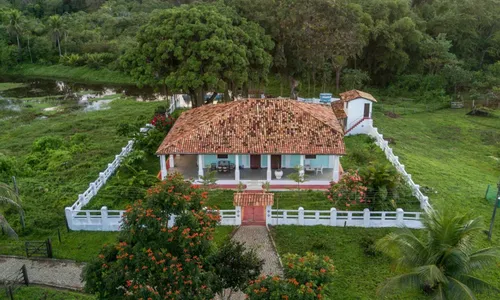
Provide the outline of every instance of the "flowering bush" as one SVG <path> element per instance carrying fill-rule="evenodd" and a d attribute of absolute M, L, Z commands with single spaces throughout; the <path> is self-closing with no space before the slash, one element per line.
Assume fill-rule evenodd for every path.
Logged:
<path fill-rule="evenodd" d="M 194 188 L 178 174 L 172 174 L 164 181 L 150 189 L 145 200 L 139 200 L 127 208 L 123 221 L 120 241 L 116 245 L 104 247 L 96 260 L 88 265 L 85 270 L 86 290 L 96 294 L 102 299 L 121 299 L 125 298 L 136 299 L 160 298 L 171 299 L 212 299 L 215 294 L 211 286 L 214 276 L 204 258 L 210 255 L 213 249 L 212 240 L 215 226 L 219 220 L 219 215 L 208 213 L 201 208 L 208 195 L 202 191 Z M 177 215 L 174 225 L 169 228 L 168 223 L 172 215 Z"/>
<path fill-rule="evenodd" d="M 151 121 L 151 123 L 154 127 L 160 131 L 167 133 L 168 133 L 171 128 L 175 122 L 175 119 L 171 116 L 166 117 L 165 114 L 156 114 Z"/>
<path fill-rule="evenodd" d="M 335 206 L 344 204 L 348 209 L 351 205 L 355 205 L 359 203 L 366 203 L 366 197 L 367 187 L 364 185 L 362 177 L 359 175 L 357 171 L 353 172 L 352 171 L 345 173 L 337 183 L 331 182 L 329 190 L 327 193 L 328 198 Z"/>
<path fill-rule="evenodd" d="M 251 281 L 249 286 L 246 291 L 249 299 L 253 300 L 276 299 L 295 299 L 302 300 L 327 298 L 326 291 L 328 291 L 328 285 L 332 282 L 335 268 L 331 259 L 327 256 L 321 257 L 309 252 L 303 257 L 296 254 L 288 254 L 284 256 L 284 271 L 286 279 L 278 277 L 261 277 L 255 281 Z"/>
<path fill-rule="evenodd" d="M 283 259 L 285 275 L 288 278 L 294 278 L 299 282 L 311 282 L 318 286 L 330 283 L 332 281 L 335 268 L 332 260 L 328 256 L 320 257 L 308 251 L 305 256 L 300 256 L 296 254 L 286 254 Z"/>

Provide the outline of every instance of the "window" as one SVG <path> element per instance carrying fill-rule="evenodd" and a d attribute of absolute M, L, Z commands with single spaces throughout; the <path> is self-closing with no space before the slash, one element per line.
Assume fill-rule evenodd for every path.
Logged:
<path fill-rule="evenodd" d="M 305 155 L 305 159 L 316 159 L 316 155 Z"/>
<path fill-rule="evenodd" d="M 216 158 L 221 159 L 228 159 L 228 155 L 226 154 L 221 154 L 216 156 L 218 157 Z"/>

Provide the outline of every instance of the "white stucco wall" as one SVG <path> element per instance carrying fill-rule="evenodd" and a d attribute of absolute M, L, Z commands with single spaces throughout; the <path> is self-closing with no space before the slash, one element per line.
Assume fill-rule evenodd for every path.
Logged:
<path fill-rule="evenodd" d="M 364 108 L 365 104 L 370 104 L 370 111 L 369 116 L 371 119 L 372 115 L 373 102 L 362 98 L 357 98 L 352 100 L 347 103 L 347 110 L 346 108 L 347 115 L 346 130 L 350 129 L 355 123 L 363 118 L 364 114 Z M 364 134 L 368 134 L 367 133 L 369 129 L 369 124 L 372 124 L 372 120 L 365 120 L 357 126 L 346 135 Z"/>

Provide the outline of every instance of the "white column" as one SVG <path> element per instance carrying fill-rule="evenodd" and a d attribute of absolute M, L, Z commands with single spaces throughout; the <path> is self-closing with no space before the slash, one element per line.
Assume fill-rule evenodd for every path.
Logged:
<path fill-rule="evenodd" d="M 272 179 L 271 162 L 271 155 L 267 155 L 267 180 L 269 183 Z"/>
<path fill-rule="evenodd" d="M 334 182 L 338 182 L 340 178 L 340 165 L 339 156 L 335 155 L 332 155 L 333 165 L 333 170 L 332 179 Z"/>
<path fill-rule="evenodd" d="M 101 207 L 101 231 L 109 231 L 109 224 L 108 213 L 108 209 L 106 206 L 102 206 L 104 207 Z"/>
<path fill-rule="evenodd" d="M 302 178 L 304 175 L 304 167 L 305 155 L 300 155 L 300 169 L 299 173 Z"/>
<path fill-rule="evenodd" d="M 174 168 L 174 155 L 172 154 L 170 155 L 169 156 L 169 162 L 170 168 Z"/>
<path fill-rule="evenodd" d="M 240 181 L 240 177 L 239 162 L 239 155 L 237 154 L 235 154 L 235 180 L 239 182 Z"/>
<path fill-rule="evenodd" d="M 199 154 L 198 155 L 198 175 L 200 178 L 201 180 L 201 178 L 204 174 L 203 165 L 203 155 Z"/>
<path fill-rule="evenodd" d="M 161 180 L 164 180 L 167 176 L 166 160 L 165 155 L 160 155 L 161 174 Z"/>

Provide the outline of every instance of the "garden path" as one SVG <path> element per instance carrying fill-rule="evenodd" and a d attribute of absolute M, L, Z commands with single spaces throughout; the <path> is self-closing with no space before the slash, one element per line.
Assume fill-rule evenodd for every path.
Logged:
<path fill-rule="evenodd" d="M 26 265 L 28 276 L 30 283 L 47 285 L 50 286 L 76 290 L 82 290 L 84 285 L 82 281 L 81 276 L 84 264 L 66 260 L 44 259 L 29 259 L 12 256 L 0 256 L 0 281 L 10 278 L 14 274 L 19 272 L 23 264 Z"/>
<path fill-rule="evenodd" d="M 278 256 L 272 244 L 267 228 L 264 226 L 259 226 L 240 226 L 239 228 L 232 238 L 234 240 L 245 244 L 246 247 L 255 249 L 260 259 L 264 260 L 263 269 L 261 275 L 268 275 L 283 276 L 283 271 L 280 264 Z M 232 295 L 231 300 L 236 300 L 245 299 L 245 295 L 240 292 Z"/>

